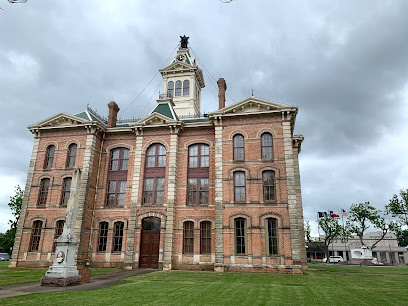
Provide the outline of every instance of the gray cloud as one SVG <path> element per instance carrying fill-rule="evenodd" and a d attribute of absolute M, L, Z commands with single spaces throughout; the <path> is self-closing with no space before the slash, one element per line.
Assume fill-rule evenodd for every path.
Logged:
<path fill-rule="evenodd" d="M 102 115 L 107 115 L 107 104 L 112 98 L 120 105 L 122 118 L 139 117 L 148 113 L 154 106 L 161 75 L 157 76 L 135 102 L 129 105 L 152 78 L 176 46 L 180 35 L 188 35 L 193 50 L 214 78 L 225 77 L 229 96 L 238 101 L 250 95 L 253 88 L 255 96 L 284 103 L 298 105 L 300 109 L 295 132 L 306 135 L 301 154 L 301 169 L 305 217 L 311 219 L 317 210 L 338 209 L 354 202 L 370 200 L 380 207 L 407 182 L 401 165 L 406 164 L 407 149 L 402 138 L 407 129 L 408 45 L 405 33 L 408 26 L 407 1 L 315 1 L 311 2 L 287 1 L 236 1 L 225 5 L 217 1 L 175 1 L 158 5 L 148 1 L 29 1 L 25 4 L 15 5 L 5 3 L 0 14 L 0 99 L 2 128 L 0 132 L 0 177 L 24 184 L 33 138 L 25 127 L 61 111 L 73 114 L 82 111 L 88 103 Z M 202 109 L 208 112 L 218 107 L 217 90 L 205 72 L 206 87 L 202 94 Z M 13 187 L 9 186 L 0 192 L 0 212 L 6 213 L 8 197 L 13 193 Z M 227 96 L 227 104 L 234 102 Z"/>

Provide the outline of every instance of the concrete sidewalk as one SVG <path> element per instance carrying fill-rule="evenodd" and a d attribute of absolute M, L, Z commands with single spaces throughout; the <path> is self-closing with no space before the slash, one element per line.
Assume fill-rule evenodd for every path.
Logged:
<path fill-rule="evenodd" d="M 61 287 L 55 287 L 41 286 L 39 282 L 5 286 L 0 286 L 0 299 L 8 297 L 23 295 L 40 292 L 72 291 L 85 290 L 93 290 L 102 288 L 123 283 L 126 283 L 121 280 L 132 276 L 145 274 L 157 271 L 153 269 L 133 269 L 135 270 L 130 270 L 118 272 L 92 277 L 90 283 L 86 283 L 75 286 Z"/>

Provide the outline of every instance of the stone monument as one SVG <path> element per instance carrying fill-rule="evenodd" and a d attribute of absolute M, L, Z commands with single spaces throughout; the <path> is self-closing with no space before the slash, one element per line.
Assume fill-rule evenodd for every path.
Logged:
<path fill-rule="evenodd" d="M 75 255 L 77 246 L 79 242 L 77 238 L 74 234 L 74 231 L 78 207 L 78 196 L 80 187 L 81 175 L 81 171 L 79 167 L 74 170 L 71 187 L 70 194 L 67 206 L 66 217 L 63 232 L 55 241 L 56 245 L 55 255 L 53 264 L 46 273 L 46 276 L 41 278 L 41 286 L 64 286 L 77 285 L 81 283 L 81 277 L 79 274 L 75 261 Z"/>

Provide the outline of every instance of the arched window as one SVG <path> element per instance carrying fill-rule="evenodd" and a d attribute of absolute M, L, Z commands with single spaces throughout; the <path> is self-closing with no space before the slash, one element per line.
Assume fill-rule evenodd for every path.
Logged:
<path fill-rule="evenodd" d="M 164 146 L 160 144 L 152 144 L 148 149 L 146 153 L 146 167 L 165 167 L 166 165 L 166 150 Z"/>
<path fill-rule="evenodd" d="M 185 254 L 194 252 L 194 223 L 191 221 L 185 221 L 183 224 L 183 253 Z"/>
<path fill-rule="evenodd" d="M 44 164 L 44 168 L 49 169 L 51 169 L 53 164 L 54 157 L 55 151 L 55 146 L 53 145 L 51 145 L 47 147 L 46 154 L 45 162 Z"/>
<path fill-rule="evenodd" d="M 247 233 L 246 219 L 242 218 L 238 218 L 234 220 L 235 243 L 235 253 L 238 255 L 245 255 L 247 250 L 246 249 L 246 231 Z"/>
<path fill-rule="evenodd" d="M 128 170 L 129 156 L 129 149 L 125 148 L 116 148 L 111 150 L 110 159 L 110 171 L 115 171 Z"/>
<path fill-rule="evenodd" d="M 265 219 L 265 228 L 267 232 L 266 234 L 267 240 L 267 255 L 278 255 L 278 223 L 276 219 L 272 218 L 267 218 L 269 219 Z"/>
<path fill-rule="evenodd" d="M 175 82 L 171 81 L 169 82 L 168 83 L 168 91 L 167 93 L 169 97 L 173 97 L 174 95 L 174 83 Z"/>
<path fill-rule="evenodd" d="M 70 177 L 65 177 L 63 181 L 63 188 L 62 192 L 61 205 L 67 205 L 69 199 L 71 186 L 72 180 L 72 178 Z"/>
<path fill-rule="evenodd" d="M 245 173 L 242 171 L 237 171 L 235 172 L 234 173 L 234 198 L 235 202 L 245 201 L 246 197 L 245 190 Z"/>
<path fill-rule="evenodd" d="M 39 220 L 33 222 L 32 234 L 31 236 L 30 251 L 38 251 L 39 249 L 39 242 L 40 244 L 42 226 L 43 222 Z"/>
<path fill-rule="evenodd" d="M 65 222 L 65 220 L 58 220 L 56 223 L 54 238 L 53 251 L 55 251 L 56 244 L 55 241 L 58 238 L 62 235 Z"/>
<path fill-rule="evenodd" d="M 43 178 L 41 181 L 40 188 L 40 192 L 38 200 L 38 205 L 46 205 L 48 193 L 50 183 L 50 179 L 48 178 Z"/>
<path fill-rule="evenodd" d="M 66 167 L 71 168 L 73 168 L 75 165 L 76 158 L 77 146 L 75 143 L 73 143 L 69 146 L 68 151 L 68 155 L 67 160 Z"/>
<path fill-rule="evenodd" d="M 107 206 L 124 206 L 125 204 L 126 189 L 129 160 L 129 149 L 125 148 L 116 148 L 111 150 L 110 155 L 110 159 L 108 177 L 107 202 Z"/>
<path fill-rule="evenodd" d="M 240 134 L 238 134 L 233 137 L 233 145 L 234 149 L 233 154 L 233 159 L 236 160 L 244 160 L 244 137 Z"/>
<path fill-rule="evenodd" d="M 106 251 L 107 242 L 108 234 L 108 222 L 100 222 L 99 225 L 99 231 L 98 248 L 98 252 L 102 252 Z"/>
<path fill-rule="evenodd" d="M 148 149 L 146 153 L 146 162 L 145 173 L 143 197 L 143 204 L 162 204 L 164 201 L 165 168 L 166 164 L 166 151 L 164 146 L 160 144 L 152 144 Z"/>
<path fill-rule="evenodd" d="M 272 135 L 269 133 L 263 133 L 261 137 L 261 143 L 262 159 L 272 159 L 273 157 L 273 146 Z"/>
<path fill-rule="evenodd" d="M 187 205 L 205 204 L 209 204 L 209 146 L 205 144 L 196 144 L 189 146 L 188 169 L 187 196 Z"/>
<path fill-rule="evenodd" d="M 114 231 L 113 248 L 113 252 L 120 252 L 122 251 L 123 235 L 124 226 L 124 222 L 121 222 L 119 221 L 114 223 Z"/>
<path fill-rule="evenodd" d="M 210 254 L 211 252 L 211 222 L 209 221 L 202 221 L 200 224 L 200 253 L 203 254 Z"/>
<path fill-rule="evenodd" d="M 182 84 L 180 80 L 178 80 L 177 82 L 176 80 L 175 89 L 175 96 L 181 96 L 181 94 Z"/>
<path fill-rule="evenodd" d="M 265 171 L 261 174 L 263 174 L 263 189 L 264 201 L 272 201 L 276 200 L 275 181 L 275 172 L 273 171 Z"/>
<path fill-rule="evenodd" d="M 183 96 L 185 96 L 189 95 L 190 84 L 189 80 L 184 80 L 183 83 Z"/>

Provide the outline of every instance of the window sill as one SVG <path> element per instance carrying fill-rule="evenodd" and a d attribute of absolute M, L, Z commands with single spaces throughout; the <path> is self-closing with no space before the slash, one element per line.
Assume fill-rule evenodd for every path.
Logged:
<path fill-rule="evenodd" d="M 44 204 L 39 204 L 35 207 L 40 208 L 46 208 L 46 205 Z"/>

